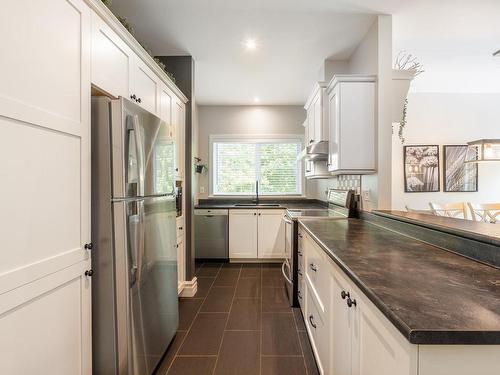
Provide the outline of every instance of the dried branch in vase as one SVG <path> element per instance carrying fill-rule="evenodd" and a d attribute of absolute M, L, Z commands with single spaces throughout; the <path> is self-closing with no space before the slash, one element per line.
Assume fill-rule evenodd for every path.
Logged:
<path fill-rule="evenodd" d="M 397 55 L 395 59 L 394 65 L 394 69 L 401 70 L 410 70 L 415 71 L 415 77 L 423 72 L 424 72 L 423 65 L 418 61 L 416 57 L 411 54 L 406 52 L 405 50 L 401 50 Z"/>

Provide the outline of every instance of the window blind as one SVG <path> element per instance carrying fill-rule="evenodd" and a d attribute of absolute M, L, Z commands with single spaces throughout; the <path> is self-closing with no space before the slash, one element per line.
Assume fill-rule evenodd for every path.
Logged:
<path fill-rule="evenodd" d="M 301 148 L 301 140 L 268 140 L 261 142 L 253 142 L 246 140 L 240 141 L 214 141 L 212 145 L 213 149 L 213 194 L 218 195 L 255 195 L 255 182 L 259 180 L 259 193 L 263 195 L 294 195 L 302 193 L 302 180 L 300 174 L 300 163 L 296 160 Z"/>

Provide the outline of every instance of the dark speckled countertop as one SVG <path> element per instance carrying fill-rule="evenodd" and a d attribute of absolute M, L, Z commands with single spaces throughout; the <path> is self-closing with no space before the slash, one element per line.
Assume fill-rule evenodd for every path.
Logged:
<path fill-rule="evenodd" d="M 263 209 L 275 209 L 279 208 L 286 209 L 306 209 L 325 208 L 327 203 L 312 199 L 302 199 L 280 200 L 261 199 L 260 203 L 267 204 L 271 203 L 274 204 L 279 204 L 279 206 L 234 206 L 238 203 L 251 203 L 251 200 L 238 200 L 216 199 L 208 199 L 206 200 L 200 200 L 199 204 L 195 206 L 195 209 L 256 209 L 254 208 Z"/>
<path fill-rule="evenodd" d="M 377 215 L 410 223 L 452 234 L 491 244 L 496 246 L 500 246 L 500 225 L 461 219 L 419 213 L 389 210 L 373 211 Z"/>
<path fill-rule="evenodd" d="M 500 344 L 500 270 L 463 257 L 359 219 L 334 220 L 300 219 L 299 224 L 306 229 L 330 257 L 366 295 L 412 344 Z"/>

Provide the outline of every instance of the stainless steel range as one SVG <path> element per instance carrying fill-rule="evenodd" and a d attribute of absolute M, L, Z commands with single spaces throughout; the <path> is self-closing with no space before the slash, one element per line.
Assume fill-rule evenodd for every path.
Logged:
<path fill-rule="evenodd" d="M 300 249 L 298 249 L 298 224 L 297 220 L 300 218 L 314 218 L 327 220 L 332 219 L 341 220 L 358 216 L 358 198 L 353 190 L 344 190 L 330 189 L 328 195 L 328 206 L 323 209 L 289 209 L 284 217 L 285 227 L 286 249 L 286 258 L 282 265 L 282 270 L 289 300 L 292 307 L 299 307 L 298 284 L 298 253 Z"/>

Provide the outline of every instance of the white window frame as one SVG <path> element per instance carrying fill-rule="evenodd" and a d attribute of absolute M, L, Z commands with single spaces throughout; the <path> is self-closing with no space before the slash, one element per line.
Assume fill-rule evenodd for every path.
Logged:
<path fill-rule="evenodd" d="M 213 148 L 215 143 L 223 142 L 232 143 L 249 143 L 253 144 L 258 143 L 267 143 L 271 142 L 276 143 L 288 143 L 292 141 L 300 144 L 300 149 L 304 148 L 304 136 L 300 134 L 282 134 L 262 135 L 240 134 L 224 134 L 220 135 L 209 135 L 209 197 L 231 197 L 235 198 L 242 197 L 250 197 L 254 194 L 224 193 L 214 193 L 215 171 L 215 157 Z M 266 197 L 272 197 L 276 198 L 283 197 L 305 197 L 305 177 L 302 172 L 303 164 L 302 162 L 298 162 L 297 170 L 299 181 L 299 192 L 292 194 L 279 194 L 259 193 L 259 196 Z"/>

